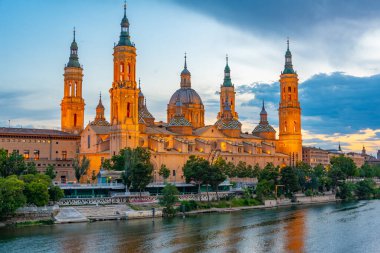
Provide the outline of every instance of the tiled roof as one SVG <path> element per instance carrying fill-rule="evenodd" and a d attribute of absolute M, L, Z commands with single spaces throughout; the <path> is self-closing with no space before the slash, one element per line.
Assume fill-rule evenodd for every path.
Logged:
<path fill-rule="evenodd" d="M 237 120 L 233 118 L 231 119 L 219 119 L 215 124 L 218 128 L 219 129 L 241 129 L 241 123 Z"/>
<path fill-rule="evenodd" d="M 274 132 L 274 133 L 276 132 L 272 126 L 268 124 L 260 124 L 256 126 L 252 133 L 268 132 Z"/>
<path fill-rule="evenodd" d="M 107 120 L 103 119 L 96 119 L 90 123 L 90 125 L 97 126 L 110 126 L 110 124 Z"/>
<path fill-rule="evenodd" d="M 52 129 L 43 129 L 23 128 L 14 128 L 0 127 L 0 135 L 18 135 L 39 136 L 45 136 L 66 137 L 79 137 L 79 135 L 74 134 Z"/>
<path fill-rule="evenodd" d="M 185 118 L 182 116 L 174 116 L 170 121 L 168 125 L 168 127 L 175 126 L 190 126 L 190 127 L 192 126 L 190 122 Z"/>
<path fill-rule="evenodd" d="M 154 119 L 153 115 L 149 112 L 146 106 L 145 105 L 139 109 L 139 117 L 141 118 L 145 118 L 143 119 L 147 118 Z"/>

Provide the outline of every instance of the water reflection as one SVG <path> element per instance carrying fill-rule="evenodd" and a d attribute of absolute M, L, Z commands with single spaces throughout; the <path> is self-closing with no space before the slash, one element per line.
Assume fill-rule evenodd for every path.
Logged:
<path fill-rule="evenodd" d="M 304 252 L 305 250 L 304 245 L 305 247 L 305 237 L 306 237 L 305 233 L 307 232 L 305 227 L 305 223 L 306 209 L 297 209 L 299 210 L 294 210 L 290 217 L 291 218 L 286 220 L 286 223 L 284 228 L 285 232 L 284 237 L 284 250 L 287 252 Z"/>
<path fill-rule="evenodd" d="M 377 230 L 380 225 L 380 200 L 379 201 L 362 202 L 303 207 L 245 211 L 220 214 L 206 214 L 197 216 L 167 220 L 159 219 L 153 220 L 140 220 L 99 222 L 84 224 L 74 224 L 19 228 L 0 228 L 0 252 L 99 252 L 103 253 L 112 252 L 204 252 L 327 252 L 377 252 L 380 247 Z"/>

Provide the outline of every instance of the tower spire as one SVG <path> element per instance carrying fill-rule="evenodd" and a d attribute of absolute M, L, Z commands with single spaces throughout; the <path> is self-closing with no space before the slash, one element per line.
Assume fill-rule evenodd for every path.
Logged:
<path fill-rule="evenodd" d="M 226 65 L 224 71 L 224 77 L 223 86 L 225 87 L 229 87 L 233 86 L 231 80 L 230 72 L 230 68 L 228 64 L 228 54 L 226 54 Z"/>
<path fill-rule="evenodd" d="M 75 67 L 80 68 L 80 65 L 78 55 L 78 46 L 76 42 L 76 31 L 74 26 L 73 31 L 73 40 L 70 47 L 70 54 L 69 61 L 66 66 L 69 67 Z"/>
<path fill-rule="evenodd" d="M 184 69 L 187 69 L 187 56 L 185 51 L 184 58 Z"/>
<path fill-rule="evenodd" d="M 292 55 L 289 48 L 289 37 L 287 40 L 287 50 L 285 56 L 285 65 L 284 69 L 283 74 L 294 74 L 295 72 L 293 68 L 292 61 Z"/>
<path fill-rule="evenodd" d="M 139 77 L 139 87 L 138 87 L 140 90 L 141 92 L 141 81 Z"/>
<path fill-rule="evenodd" d="M 129 23 L 128 19 L 126 15 L 126 6 L 127 8 L 126 1 L 124 3 L 124 15 L 120 24 L 121 25 L 121 29 L 120 38 L 118 43 L 117 46 L 130 46 L 134 47 L 133 43 L 130 41 L 129 28 Z"/>

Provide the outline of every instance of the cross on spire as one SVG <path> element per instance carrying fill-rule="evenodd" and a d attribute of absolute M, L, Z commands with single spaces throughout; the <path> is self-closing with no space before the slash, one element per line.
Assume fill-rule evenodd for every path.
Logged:
<path fill-rule="evenodd" d="M 287 37 L 287 50 L 289 50 L 289 37 Z"/>
<path fill-rule="evenodd" d="M 126 9 L 127 7 L 126 0 L 124 2 L 124 16 L 126 16 Z"/>
<path fill-rule="evenodd" d="M 226 54 L 226 65 L 228 65 L 228 54 Z"/>
<path fill-rule="evenodd" d="M 185 51 L 184 57 L 185 61 L 184 64 L 184 68 L 187 69 L 187 55 Z"/>
<path fill-rule="evenodd" d="M 73 40 L 75 43 L 76 32 L 75 27 L 74 25 L 73 32 Z"/>

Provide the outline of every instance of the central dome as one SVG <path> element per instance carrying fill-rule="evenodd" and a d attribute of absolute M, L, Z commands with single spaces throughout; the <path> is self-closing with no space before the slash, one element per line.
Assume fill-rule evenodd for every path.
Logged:
<path fill-rule="evenodd" d="M 175 106 L 178 99 L 183 104 L 192 104 L 203 105 L 201 98 L 195 90 L 191 88 L 180 88 L 174 93 L 170 99 L 169 104 Z"/>

